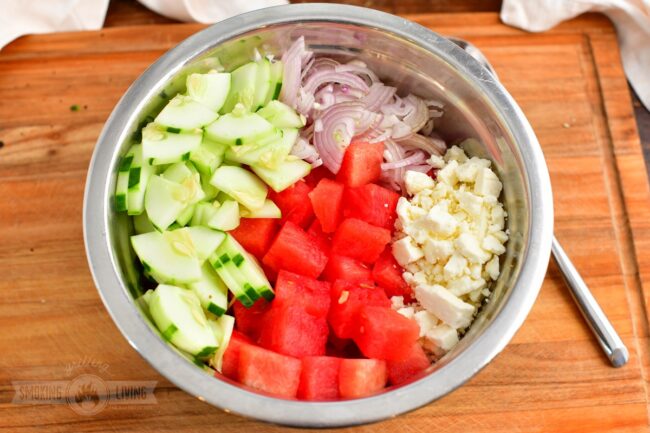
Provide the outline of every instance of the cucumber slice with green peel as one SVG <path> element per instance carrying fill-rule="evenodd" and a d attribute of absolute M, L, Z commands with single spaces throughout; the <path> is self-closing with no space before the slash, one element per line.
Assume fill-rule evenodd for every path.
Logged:
<path fill-rule="evenodd" d="M 131 236 L 131 243 L 137 255 L 146 271 L 157 281 L 162 284 L 167 283 L 178 283 L 182 284 L 197 281 L 201 275 L 199 259 L 186 249 L 170 243 L 164 234 L 157 231 L 138 235 Z"/>
<path fill-rule="evenodd" d="M 265 119 L 255 113 L 242 112 L 239 104 L 236 110 L 231 113 L 222 116 L 212 123 L 205 127 L 206 135 L 211 139 L 220 143 L 237 146 L 251 143 L 255 143 L 268 137 L 272 137 L 276 134 L 275 127 Z"/>
<path fill-rule="evenodd" d="M 127 200 L 129 184 L 129 177 L 130 169 L 133 159 L 133 149 L 131 148 L 122 158 L 120 162 L 116 184 L 115 201 L 115 207 L 117 211 L 127 211 Z"/>
<path fill-rule="evenodd" d="M 150 299 L 149 310 L 152 317 L 163 338 L 183 350 L 194 356 L 207 359 L 216 353 L 219 343 L 214 333 L 208 323 L 198 298 L 192 291 L 171 285 L 160 284 L 156 289 Z"/>
<path fill-rule="evenodd" d="M 189 158 L 201 174 L 208 177 L 212 175 L 215 169 L 223 163 L 224 155 L 228 147 L 228 146 L 214 141 L 204 136 L 201 145 L 191 153 Z"/>
<path fill-rule="evenodd" d="M 226 267 L 225 265 L 230 261 L 230 257 L 226 254 L 219 255 L 215 252 L 208 260 L 211 265 L 228 288 L 232 292 L 236 299 L 240 301 L 244 306 L 249 307 L 253 305 L 254 301 L 250 299 L 238 282 L 235 276 L 231 272 L 231 266 Z"/>
<path fill-rule="evenodd" d="M 237 201 L 247 208 L 254 211 L 263 207 L 267 194 L 268 190 L 265 184 L 259 178 L 249 171 L 240 167 L 228 166 L 221 166 L 215 170 L 215 172 L 210 181 L 211 184 Z"/>
<path fill-rule="evenodd" d="M 270 101 L 278 99 L 281 91 L 282 83 L 283 72 L 284 70 L 282 61 L 277 61 L 272 63 L 270 69 L 270 83 L 269 90 L 265 99 L 264 105 L 268 104 Z"/>
<path fill-rule="evenodd" d="M 188 286 L 198 297 L 204 310 L 208 311 L 218 317 L 223 315 L 226 311 L 228 307 L 228 291 L 227 287 L 208 262 L 205 262 L 201 268 L 201 279 L 195 282 L 188 284 Z"/>
<path fill-rule="evenodd" d="M 132 146 L 131 150 L 133 157 L 129 171 L 127 203 L 128 215 L 140 215 L 144 210 L 144 199 L 148 183 L 153 171 L 152 166 L 143 157 L 143 152 L 142 145 L 138 144 Z"/>
<path fill-rule="evenodd" d="M 150 320 L 153 321 L 153 319 L 149 311 L 149 303 L 154 292 L 153 290 L 147 290 L 145 293 L 138 297 L 135 301 L 137 305 L 145 316 Z"/>
<path fill-rule="evenodd" d="M 235 318 L 229 315 L 223 315 L 217 320 L 212 320 L 208 319 L 209 323 L 219 342 L 219 348 L 213 357 L 210 361 L 211 365 L 218 371 L 221 372 L 223 360 L 223 356 L 230 342 L 233 331 L 234 330 Z"/>
<path fill-rule="evenodd" d="M 242 207 L 240 210 L 240 216 L 243 218 L 281 218 L 282 214 L 280 208 L 271 200 L 267 198 L 264 203 L 263 207 L 257 210 L 253 211 Z"/>
<path fill-rule="evenodd" d="M 266 102 L 266 97 L 269 92 L 269 90 L 271 83 L 271 64 L 269 60 L 264 58 L 257 62 L 257 71 L 255 87 L 255 92 L 253 106 L 253 112 L 264 106 Z"/>
<path fill-rule="evenodd" d="M 202 200 L 205 196 L 200 186 L 198 174 L 194 174 L 180 183 L 174 182 L 157 175 L 152 176 L 148 184 L 147 191 L 145 195 L 145 208 L 148 216 L 154 226 L 160 230 L 165 230 L 181 216 L 188 206 L 190 206 Z"/>
<path fill-rule="evenodd" d="M 283 103 L 277 100 L 273 100 L 257 111 L 257 114 L 264 118 L 276 127 L 281 128 L 302 128 L 305 124 L 305 120 L 304 116 L 299 115 L 295 110 Z"/>
<path fill-rule="evenodd" d="M 186 162 L 180 162 L 169 165 L 160 176 L 170 181 L 180 184 L 193 175 L 193 171 L 189 167 Z"/>
<path fill-rule="evenodd" d="M 194 214 L 190 223 L 190 226 L 207 226 L 209 221 L 215 214 L 219 206 L 219 202 L 208 203 L 210 202 L 199 202 L 196 206 Z"/>
<path fill-rule="evenodd" d="M 213 200 L 217 197 L 220 191 L 210 183 L 211 176 L 203 175 L 201 177 L 201 186 L 204 196 L 204 201 L 208 201 Z"/>
<path fill-rule="evenodd" d="M 290 155 L 286 160 L 279 164 L 274 169 L 270 169 L 261 165 L 251 165 L 251 169 L 267 184 L 276 192 L 281 192 L 299 180 L 308 175 L 311 170 L 311 164 Z"/>
<path fill-rule="evenodd" d="M 142 213 L 142 214 L 134 216 L 133 219 L 134 226 L 134 230 L 136 234 L 140 234 L 152 232 L 156 230 L 154 226 L 145 212 Z"/>
<path fill-rule="evenodd" d="M 157 124 L 171 128 L 176 128 L 182 130 L 192 130 L 206 125 L 213 122 L 219 115 L 207 106 L 198 102 L 190 96 L 177 95 L 171 99 L 154 120 Z"/>
<path fill-rule="evenodd" d="M 224 240 L 226 236 L 223 232 L 200 226 L 193 227 L 189 227 L 181 229 L 188 232 L 196 252 L 196 256 L 202 261 L 210 257 Z"/>
<path fill-rule="evenodd" d="M 236 292 L 243 292 L 253 301 L 262 297 L 268 299 L 272 299 L 274 295 L 271 286 L 262 269 L 257 262 L 255 258 L 244 249 L 231 235 L 227 234 L 225 239 L 215 253 L 220 259 L 221 264 L 234 278 L 237 287 L 232 287 L 226 283 L 231 291 Z"/>
<path fill-rule="evenodd" d="M 149 123 L 142 131 L 143 159 L 150 161 L 151 165 L 159 165 L 173 163 L 183 161 L 189 159 L 190 153 L 199 147 L 202 141 L 203 133 L 201 129 L 181 132 L 169 132 L 167 128 L 161 126 L 154 123 Z"/>
<path fill-rule="evenodd" d="M 211 71 L 206 74 L 200 74 L 196 73 L 188 75 L 186 83 L 187 93 L 194 100 L 216 112 L 218 112 L 226 101 L 231 85 L 231 74 L 222 72 Z"/>
<path fill-rule="evenodd" d="M 207 223 L 207 226 L 219 230 L 228 231 L 233 230 L 239 226 L 240 222 L 240 211 L 239 204 L 233 200 L 226 200 L 221 205 Z"/>
<path fill-rule="evenodd" d="M 280 129 L 282 135 L 280 139 L 271 141 L 257 146 L 247 146 L 231 147 L 226 153 L 226 158 L 248 165 L 257 165 L 272 169 L 276 167 L 285 160 L 290 153 L 298 137 L 298 129 L 292 128 Z"/>
<path fill-rule="evenodd" d="M 176 220 L 176 221 L 179 225 L 184 227 L 185 226 L 191 221 L 195 208 L 196 204 L 192 205 L 190 205 L 185 208 L 179 215 Z"/>
<path fill-rule="evenodd" d="M 255 89 L 258 65 L 254 62 L 249 62 L 234 70 L 231 74 L 231 83 L 227 99 L 220 111 L 222 113 L 230 113 L 237 104 L 242 104 L 248 112 L 253 108 L 255 97 Z"/>

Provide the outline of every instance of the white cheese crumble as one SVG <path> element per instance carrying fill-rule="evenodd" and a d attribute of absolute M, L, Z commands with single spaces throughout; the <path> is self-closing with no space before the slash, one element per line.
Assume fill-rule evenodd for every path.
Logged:
<path fill-rule="evenodd" d="M 412 198 L 400 197 L 397 206 L 396 236 L 392 246 L 393 257 L 407 270 L 402 277 L 414 289 L 415 302 L 406 306 L 402 297 L 392 298 L 393 308 L 401 314 L 418 322 L 422 346 L 434 356 L 442 356 L 457 343 L 461 334 L 470 326 L 481 303 L 490 295 L 489 284 L 498 278 L 500 272 L 499 255 L 504 253 L 508 235 L 504 228 L 507 215 L 498 199 L 504 185 L 492 170 L 490 161 L 475 157 L 469 158 L 460 147 L 454 146 L 442 157 L 430 157 L 430 163 L 439 169 L 435 180 L 421 172 L 407 171 L 404 177 L 406 191 Z"/>

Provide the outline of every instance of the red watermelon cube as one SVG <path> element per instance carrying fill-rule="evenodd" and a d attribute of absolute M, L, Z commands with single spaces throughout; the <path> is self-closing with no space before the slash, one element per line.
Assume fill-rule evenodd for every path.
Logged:
<path fill-rule="evenodd" d="M 405 358 L 399 361 L 387 361 L 387 365 L 388 377 L 391 384 L 398 385 L 406 382 L 415 376 L 427 369 L 431 364 L 420 344 L 416 343 L 411 348 Z"/>
<path fill-rule="evenodd" d="M 317 280 L 287 271 L 281 270 L 278 275 L 275 287 L 275 297 L 273 302 L 274 306 L 301 306 L 310 314 L 319 317 L 326 317 L 330 306 L 330 296 L 331 286 L 329 282 Z"/>
<path fill-rule="evenodd" d="M 309 186 L 313 188 L 324 178 L 333 179 L 334 175 L 323 165 L 317 167 L 312 169 L 308 175 L 303 179 Z"/>
<path fill-rule="evenodd" d="M 319 221 L 323 232 L 327 233 L 331 233 L 335 231 L 341 219 L 342 211 L 342 203 L 344 188 L 342 184 L 324 177 L 318 184 L 309 194 L 314 213 Z"/>
<path fill-rule="evenodd" d="M 277 396 L 288 398 L 292 398 L 296 397 L 299 384 L 302 365 L 301 360 L 288 356 L 284 355 L 252 345 L 242 345 L 239 356 L 239 366 L 238 373 L 240 382 L 254 389 L 268 393 Z"/>
<path fill-rule="evenodd" d="M 390 248 L 386 248 L 382 253 L 375 263 L 372 270 L 372 276 L 375 282 L 384 289 L 389 297 L 396 296 L 403 296 L 406 302 L 410 302 L 412 298 L 412 289 L 402 277 L 404 271 L 396 261 L 391 252 Z"/>
<path fill-rule="evenodd" d="M 278 220 L 267 218 L 241 218 L 239 227 L 229 232 L 242 246 L 246 250 L 260 260 L 264 255 L 270 246 L 278 230 Z"/>
<path fill-rule="evenodd" d="M 280 209 L 282 213 L 281 224 L 290 221 L 305 229 L 307 228 L 313 219 L 314 214 L 311 202 L 309 198 L 309 193 L 313 190 L 308 184 L 301 180 L 279 193 L 272 191 L 269 192 L 269 197 Z"/>
<path fill-rule="evenodd" d="M 276 352 L 297 357 L 325 355 L 326 347 L 329 330 L 326 318 L 312 315 L 299 305 L 278 305 L 274 304 L 265 319 L 260 339 L 260 345 Z"/>
<path fill-rule="evenodd" d="M 331 237 L 327 234 L 323 232 L 320 223 L 318 219 L 314 219 L 314 220 L 307 231 L 308 234 L 313 237 L 321 249 L 321 250 L 329 253 L 331 246 Z"/>
<path fill-rule="evenodd" d="M 372 225 L 364 221 L 354 218 L 346 218 L 339 226 L 332 240 L 332 253 L 339 254 L 354 258 L 365 263 L 371 263 L 375 262 L 391 239 L 391 234 L 390 230 Z"/>
<path fill-rule="evenodd" d="M 324 271 L 324 276 L 328 281 L 333 282 L 339 279 L 343 279 L 348 281 L 362 283 L 372 283 L 372 275 L 371 271 L 366 265 L 359 261 L 352 258 L 335 254 L 330 255 L 330 256 Z"/>
<path fill-rule="evenodd" d="M 390 308 L 365 305 L 359 309 L 357 319 L 357 333 L 352 337 L 364 356 L 371 358 L 398 361 L 406 358 L 419 337 L 419 327 L 416 322 L 405 317 Z"/>
<path fill-rule="evenodd" d="M 334 400 L 338 398 L 339 394 L 339 368 L 341 359 L 337 357 L 321 356 L 311 356 L 302 358 L 302 368 L 300 384 L 298 390 L 298 397 L 307 400 Z"/>
<path fill-rule="evenodd" d="M 282 269 L 310 277 L 316 278 L 320 275 L 327 263 L 327 257 L 326 253 L 313 237 L 309 235 L 297 225 L 289 221 L 283 226 L 263 259 L 263 263 L 274 271 L 278 272 Z"/>
<path fill-rule="evenodd" d="M 381 164 L 383 160 L 384 144 L 380 142 L 378 143 L 354 142 L 347 148 L 341 166 L 336 178 L 347 186 L 356 187 L 377 181 L 381 175 Z"/>
<path fill-rule="evenodd" d="M 366 305 L 370 305 L 390 308 L 391 304 L 383 289 L 362 283 L 355 283 L 343 280 L 338 280 L 332 285 L 330 310 L 328 316 L 328 321 L 333 332 L 337 337 L 345 339 L 352 338 L 357 334 L 359 326 L 358 319 L 360 308 Z"/>
<path fill-rule="evenodd" d="M 340 363 L 339 372 L 339 393 L 341 398 L 359 398 L 371 395 L 380 391 L 385 387 L 387 379 L 387 371 L 386 362 L 382 360 L 370 359 L 342 359 Z"/>
<path fill-rule="evenodd" d="M 396 216 L 396 208 L 400 195 L 393 191 L 387 189 L 375 184 L 367 184 L 362 186 L 354 188 L 346 188 L 344 195 L 344 204 L 343 212 L 344 218 L 356 218 L 373 225 L 391 230 L 393 229 Z"/>
<path fill-rule="evenodd" d="M 270 308 L 271 304 L 263 299 L 258 299 L 252 306 L 247 308 L 238 300 L 234 302 L 232 307 L 235 319 L 235 323 L 236 329 L 256 342 L 259 337 L 263 326 L 263 320 L 265 315 Z"/>
<path fill-rule="evenodd" d="M 227 377 L 234 380 L 238 380 L 238 375 L 240 351 L 244 345 L 251 345 L 252 343 L 248 337 L 241 333 L 235 330 L 232 334 L 230 341 L 225 352 L 224 353 L 222 361 L 222 374 Z"/>

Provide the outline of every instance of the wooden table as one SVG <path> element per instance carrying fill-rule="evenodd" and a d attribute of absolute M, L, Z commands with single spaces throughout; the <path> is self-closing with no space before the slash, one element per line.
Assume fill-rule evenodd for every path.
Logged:
<path fill-rule="evenodd" d="M 361 432 L 426 431 L 463 432 L 642 432 L 648 429 L 648 303 L 650 299 L 650 194 L 632 109 L 612 26 L 599 16 L 586 16 L 562 25 L 547 34 L 532 35 L 501 25 L 495 13 L 436 14 L 409 17 L 441 33 L 466 38 L 483 50 L 530 120 L 545 151 L 555 193 L 556 233 L 631 351 L 630 363 L 620 370 L 611 368 L 572 302 L 555 266 L 551 264 L 539 298 L 526 322 L 502 354 L 463 387 L 435 403 L 394 420 L 350 430 Z M 267 432 L 284 430 L 224 413 L 182 392 L 147 365 L 122 337 L 105 310 L 92 283 L 83 249 L 81 210 L 86 170 L 99 131 L 118 98 L 141 71 L 178 41 L 201 29 L 201 25 L 157 25 L 117 27 L 96 32 L 25 37 L 0 52 L 0 138 L 5 144 L 0 150 L 0 343 L 0 431 L 14 432 L 117 431 L 190 431 Z M 94 416 L 80 416 L 67 405 L 27 405 L 14 403 L 13 381 L 71 380 L 83 373 L 93 374 L 105 381 L 157 380 L 156 405 L 110 405 Z M 79 397 L 90 397 L 93 392 L 83 389 Z"/>

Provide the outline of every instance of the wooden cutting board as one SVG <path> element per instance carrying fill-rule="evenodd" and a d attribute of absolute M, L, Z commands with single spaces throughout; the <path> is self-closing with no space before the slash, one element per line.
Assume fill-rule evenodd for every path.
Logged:
<path fill-rule="evenodd" d="M 467 14 L 459 15 L 421 15 L 409 17 L 441 33 L 466 38 L 479 46 L 493 63 L 501 79 L 528 116 L 543 146 L 555 191 L 556 233 L 630 349 L 631 361 L 622 369 L 612 369 L 574 306 L 555 265 L 551 264 L 537 303 L 521 330 L 502 354 L 470 382 L 442 400 L 397 419 L 351 430 L 361 431 L 512 432 L 639 432 L 648 430 L 648 303 L 650 292 L 650 191 L 613 28 L 605 19 L 590 15 L 570 22 L 544 35 L 531 35 L 501 25 L 496 14 Z M 108 316 L 95 289 L 86 263 L 82 235 L 82 198 L 87 167 L 97 137 L 109 113 L 129 84 L 162 53 L 202 27 L 197 25 L 160 25 L 20 38 L 0 53 L 0 187 L 0 430 L 11 432 L 46 431 L 196 431 L 269 432 L 283 429 L 227 414 L 191 397 L 157 374 L 126 342 Z M 95 416 L 80 416 L 65 405 L 14 405 L 13 380 L 68 380 L 83 373 L 93 373 L 105 380 L 158 380 L 155 405 L 110 405 Z"/>

